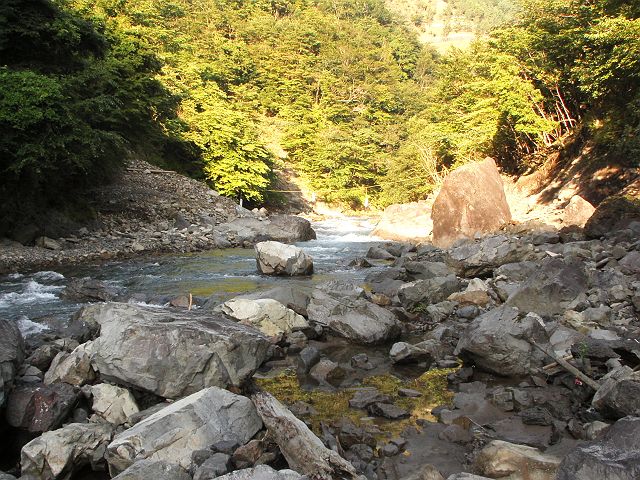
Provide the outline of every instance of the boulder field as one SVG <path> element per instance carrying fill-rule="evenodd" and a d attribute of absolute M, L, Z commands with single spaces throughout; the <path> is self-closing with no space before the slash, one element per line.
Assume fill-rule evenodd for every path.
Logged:
<path fill-rule="evenodd" d="M 594 239 L 581 230 L 521 229 L 460 240 L 445 248 L 424 244 L 381 242 L 352 264 L 363 280 L 289 283 L 222 301 L 175 302 L 163 307 L 116 302 L 95 283 L 86 284 L 86 302 L 63 333 L 24 340 L 13 322 L 0 319 L 0 393 L 3 446 L 21 449 L 2 466 L 8 471 L 0 479 L 75 479 L 92 469 L 100 478 L 135 479 L 388 479 L 633 480 L 640 472 L 640 223 L 629 220 Z M 78 282 L 69 291 L 77 299 L 85 287 Z"/>

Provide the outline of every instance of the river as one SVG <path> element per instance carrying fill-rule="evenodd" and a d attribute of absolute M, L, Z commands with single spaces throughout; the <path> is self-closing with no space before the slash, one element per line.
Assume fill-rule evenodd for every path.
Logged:
<path fill-rule="evenodd" d="M 380 240 L 369 235 L 374 225 L 370 220 L 346 217 L 335 217 L 312 224 L 318 236 L 316 240 L 298 243 L 314 260 L 315 274 L 309 277 L 301 278 L 270 277 L 257 273 L 254 249 L 231 249 L 185 254 L 177 254 L 157 256 L 143 256 L 138 259 L 80 266 L 59 267 L 54 271 L 43 271 L 26 275 L 16 273 L 0 277 L 0 316 L 17 321 L 25 337 L 46 330 L 48 325 L 61 325 L 82 305 L 61 299 L 61 294 L 70 279 L 88 277 L 101 280 L 121 290 L 129 300 L 164 305 L 172 298 L 189 293 L 202 299 L 207 298 L 223 301 L 243 293 L 264 289 L 287 282 L 315 284 L 334 279 L 347 279 L 362 280 L 369 270 L 358 270 L 346 265 L 353 257 L 364 256 L 369 247 Z"/>

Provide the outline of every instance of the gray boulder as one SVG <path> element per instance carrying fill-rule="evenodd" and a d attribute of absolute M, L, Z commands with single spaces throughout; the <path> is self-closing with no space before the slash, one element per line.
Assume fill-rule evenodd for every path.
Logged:
<path fill-rule="evenodd" d="M 448 247 L 457 240 L 464 238 L 472 238 L 478 233 L 485 233 L 497 230 L 504 224 L 511 220 L 511 213 L 507 202 L 501 177 L 493 159 L 488 158 L 481 162 L 470 163 L 455 170 L 446 177 L 432 208 L 433 232 L 433 244 L 439 247 Z"/>
<path fill-rule="evenodd" d="M 414 345 L 404 342 L 398 342 L 393 345 L 389 353 L 392 363 L 396 364 L 409 363 L 427 362 L 427 369 L 438 356 L 437 352 L 439 348 L 439 343 L 434 340 L 427 340 Z"/>
<path fill-rule="evenodd" d="M 118 475 L 112 478 L 115 480 L 191 480 L 190 476 L 184 469 L 177 465 L 160 460 L 154 460 L 144 459 L 135 463 Z"/>
<path fill-rule="evenodd" d="M 497 235 L 484 238 L 479 241 L 465 243 L 447 250 L 445 261 L 451 267 L 460 275 L 466 277 L 480 277 L 490 273 L 502 265 L 535 259 L 536 255 L 531 244 L 524 243 L 515 238 L 504 235 Z"/>
<path fill-rule="evenodd" d="M 262 428 L 262 423 L 252 402 L 246 398 L 216 387 L 210 387 L 177 401 L 145 419 L 116 436 L 108 447 L 106 456 L 112 475 L 121 472 L 139 460 L 149 458 L 179 465 L 188 471 L 191 464 L 191 452 L 209 447 L 216 442 L 231 441 L 241 445 L 249 441 L 256 432 Z"/>
<path fill-rule="evenodd" d="M 318 289 L 313 292 L 311 300 L 308 306 L 308 315 L 310 320 L 328 328 L 336 334 L 357 343 L 364 344 L 380 344 L 396 338 L 400 333 L 400 325 L 394 314 L 383 308 L 363 298 L 357 297 L 342 297 L 333 292 L 329 293 Z"/>
<path fill-rule="evenodd" d="M 640 416 L 640 372 L 635 372 L 630 368 L 625 366 L 611 372 L 604 377 L 600 387 L 596 392 L 592 400 L 592 406 L 607 416 L 614 418 L 621 418 L 628 415 Z"/>
<path fill-rule="evenodd" d="M 588 280 L 584 266 L 584 262 L 575 258 L 564 259 L 556 258 L 548 258 L 538 263 L 536 271 L 522 283 L 509 297 L 506 303 L 523 311 L 535 312 L 541 315 L 553 315 L 563 313 L 576 298 L 588 290 Z"/>
<path fill-rule="evenodd" d="M 258 270 L 262 273 L 269 275 L 281 275 L 286 276 L 309 275 L 313 273 L 313 261 L 310 256 L 305 253 L 299 248 L 295 246 L 273 241 L 259 242 L 255 245 L 256 259 Z"/>
<path fill-rule="evenodd" d="M 311 240 L 317 237 L 309 221 L 301 217 L 286 215 L 275 215 L 266 220 L 250 217 L 238 218 L 226 223 L 216 226 L 214 231 L 226 237 L 231 237 L 235 238 L 237 244 L 241 245 L 245 243 L 253 244 L 264 241 L 275 241 L 285 243 L 292 243 Z"/>
<path fill-rule="evenodd" d="M 508 376 L 519 376 L 526 375 L 544 364 L 545 356 L 530 344 L 528 340 L 533 340 L 539 344 L 548 346 L 549 337 L 539 316 L 533 314 L 523 315 L 515 308 L 504 305 L 488 312 L 473 320 L 461 336 L 456 348 L 455 353 L 471 360 L 479 367 L 499 375 Z"/>
<path fill-rule="evenodd" d="M 256 467 L 239 470 L 233 472 L 216 478 L 218 480 L 294 480 L 303 479 L 304 477 L 292 470 L 287 469 L 278 471 L 267 465 L 260 465 Z"/>
<path fill-rule="evenodd" d="M 97 323 L 100 328 L 100 336 L 94 341 L 92 349 L 92 364 L 103 379 L 149 391 L 166 398 L 179 398 L 210 386 L 239 386 L 254 373 L 266 358 L 270 343 L 268 339 L 255 329 L 238 324 L 227 319 L 221 314 L 217 314 L 168 310 L 116 303 L 90 305 L 82 311 L 82 319 Z"/>
<path fill-rule="evenodd" d="M 405 284 L 398 290 L 398 298 L 404 307 L 410 309 L 420 304 L 429 305 L 439 303 L 445 300 L 452 294 L 456 292 L 460 289 L 460 282 L 455 275 L 449 275 L 445 277 L 437 277 L 424 280 L 419 280 Z"/>
<path fill-rule="evenodd" d="M 5 403 L 8 393 L 12 387 L 18 370 L 24 359 L 24 344 L 22 336 L 16 322 L 0 318 L 0 407 Z"/>
<path fill-rule="evenodd" d="M 78 401 L 79 395 L 71 385 L 64 383 L 57 383 L 49 386 L 41 384 L 20 385 L 11 392 L 7 402 L 6 417 L 8 425 L 33 432 L 44 432 L 59 427 L 68 416 Z"/>
<path fill-rule="evenodd" d="M 78 469 L 85 465 L 98 463 L 102 461 L 105 447 L 111 440 L 113 432 L 113 425 L 101 423 L 72 423 L 60 429 L 44 433 L 24 446 L 21 452 L 21 470 L 23 478 L 35 478 L 39 480 L 51 480 L 59 478 L 66 478 Z"/>
<path fill-rule="evenodd" d="M 640 417 L 625 417 L 617 422 L 608 429 L 601 439 L 578 446 L 565 456 L 558 470 L 556 480 L 637 480 L 640 476 Z"/>
<path fill-rule="evenodd" d="M 119 293 L 118 289 L 102 281 L 86 277 L 88 278 L 71 279 L 65 288 L 61 293 L 61 297 L 71 301 L 80 303 L 95 302 L 103 302 L 115 300 Z"/>

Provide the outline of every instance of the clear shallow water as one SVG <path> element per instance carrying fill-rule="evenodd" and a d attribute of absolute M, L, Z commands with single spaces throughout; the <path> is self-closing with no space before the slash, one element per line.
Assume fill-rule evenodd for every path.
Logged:
<path fill-rule="evenodd" d="M 264 289 L 285 283 L 297 283 L 311 285 L 334 279 L 363 279 L 370 269 L 358 270 L 345 266 L 352 258 L 364 255 L 370 246 L 381 240 L 369 236 L 374 224 L 367 220 L 350 218 L 333 218 L 313 224 L 318 238 L 312 241 L 298 243 L 314 260 L 315 275 L 307 278 L 277 278 L 261 275 L 257 272 L 253 249 L 232 249 L 186 254 L 179 254 L 147 257 L 98 265 L 75 266 L 26 275 L 16 274 L 0 276 L 0 316 L 16 321 L 25 335 L 41 331 L 48 325 L 62 323 L 82 305 L 60 299 L 60 294 L 70 279 L 88 277 L 104 281 L 122 290 L 129 296 L 140 295 L 144 298 L 152 298 L 162 303 L 176 296 L 190 293 L 197 297 L 212 297 L 220 302 L 242 293 Z"/>

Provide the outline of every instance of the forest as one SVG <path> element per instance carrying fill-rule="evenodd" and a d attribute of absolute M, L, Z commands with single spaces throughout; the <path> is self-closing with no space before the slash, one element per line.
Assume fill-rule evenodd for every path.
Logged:
<path fill-rule="evenodd" d="M 108 181 L 132 156 L 203 179 L 222 194 L 256 205 L 278 201 L 273 187 L 277 171 L 291 167 L 320 199 L 361 209 L 366 199 L 377 207 L 426 197 L 449 168 L 490 155 L 509 173 L 520 174 L 534 167 L 548 149 L 559 148 L 569 135 L 588 138 L 602 157 L 624 158 L 636 165 L 640 150 L 640 3 L 617 0 L 590 2 L 570 0 L 513 0 L 513 16 L 506 24 L 484 15 L 494 2 L 453 0 L 448 4 L 456 19 L 479 32 L 471 47 L 440 52 L 418 41 L 415 32 L 380 0 L 4 0 L 0 6 L 0 224 L 8 225 L 27 211 L 65 203 L 93 185 Z"/>

